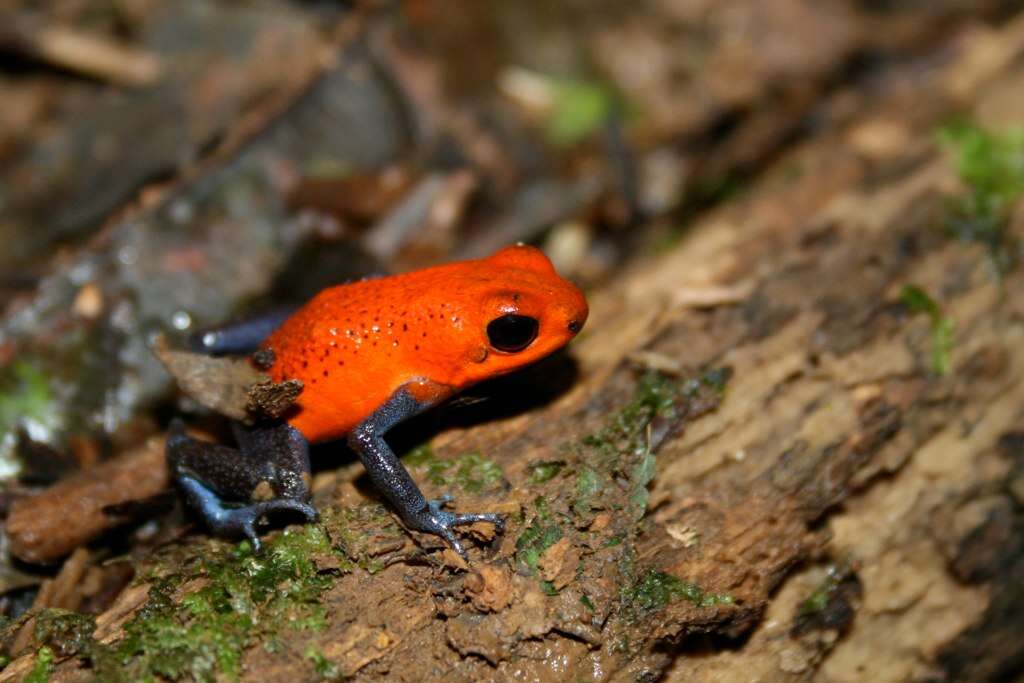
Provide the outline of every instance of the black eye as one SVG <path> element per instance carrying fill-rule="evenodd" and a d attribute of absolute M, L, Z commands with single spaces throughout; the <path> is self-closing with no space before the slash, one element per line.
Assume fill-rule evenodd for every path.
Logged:
<path fill-rule="evenodd" d="M 539 324 L 537 320 L 532 317 L 510 314 L 491 320 L 487 327 L 487 333 L 490 343 L 495 349 L 506 352 L 516 352 L 521 351 L 530 345 L 537 336 Z"/>

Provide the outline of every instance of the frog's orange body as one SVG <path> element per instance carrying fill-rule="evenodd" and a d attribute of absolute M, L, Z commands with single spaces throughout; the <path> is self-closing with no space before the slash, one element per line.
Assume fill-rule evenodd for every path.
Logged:
<path fill-rule="evenodd" d="M 580 290 L 557 274 L 548 259 L 538 249 L 515 245 L 483 259 L 448 264 L 396 276 L 360 281 L 325 289 L 299 310 L 265 341 L 264 347 L 272 349 L 276 360 L 270 371 L 274 380 L 299 379 L 305 385 L 289 422 L 313 443 L 343 436 L 383 405 L 401 387 L 413 387 L 423 401 L 432 404 L 477 382 L 527 365 L 565 345 L 585 322 L 588 307 Z M 540 321 L 536 338 L 524 351 L 503 354 L 489 345 L 486 329 L 488 321 L 505 313 L 527 316 Z"/>
<path fill-rule="evenodd" d="M 286 421 L 237 428 L 238 450 L 189 438 L 180 422 L 172 424 L 166 449 L 173 474 L 188 498 L 216 533 L 246 536 L 258 547 L 257 522 L 270 512 L 289 511 L 315 520 L 317 513 L 310 503 L 308 444 L 347 435 L 349 446 L 359 455 L 371 480 L 408 527 L 442 537 L 455 551 L 467 557 L 453 529 L 485 521 L 503 529 L 503 518 L 497 513 L 456 513 L 443 509 L 450 499 L 427 500 L 382 436 L 393 426 L 472 384 L 531 363 L 562 347 L 580 330 L 589 312 L 581 290 L 559 276 L 548 259 L 537 249 L 521 245 L 504 249 L 487 258 L 449 264 L 401 275 L 358 282 L 326 289 L 283 322 L 261 345 L 274 352 L 270 373 L 274 381 L 301 380 L 303 388 Z M 202 342 L 212 352 L 236 347 L 238 339 L 254 347 L 265 334 L 265 327 L 243 325 L 234 333 Z M 250 500 L 242 507 L 225 502 Z"/>

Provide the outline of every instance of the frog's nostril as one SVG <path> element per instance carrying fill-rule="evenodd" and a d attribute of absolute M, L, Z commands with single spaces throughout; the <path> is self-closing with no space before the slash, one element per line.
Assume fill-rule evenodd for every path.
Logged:
<path fill-rule="evenodd" d="M 578 333 L 582 327 L 582 323 L 577 320 L 571 320 L 568 324 L 568 328 L 571 333 L 574 334 Z"/>

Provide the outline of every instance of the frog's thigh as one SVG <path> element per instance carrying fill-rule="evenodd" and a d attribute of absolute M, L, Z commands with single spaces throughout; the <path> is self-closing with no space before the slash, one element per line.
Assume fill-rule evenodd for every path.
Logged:
<path fill-rule="evenodd" d="M 309 495 L 309 476 L 310 468 L 307 442 L 296 429 L 284 423 L 255 428 L 239 426 L 234 431 L 239 444 L 237 449 L 192 438 L 185 433 L 183 424 L 177 420 L 171 424 L 167 444 L 167 454 L 173 477 L 177 479 L 187 476 L 198 481 L 219 497 L 236 502 L 259 501 L 280 498 L 307 500 Z"/>
<path fill-rule="evenodd" d="M 266 514 L 281 511 L 296 512 L 311 520 L 316 518 L 316 511 L 308 502 L 309 463 L 307 442 L 295 429 L 285 424 L 254 429 L 242 427 L 236 431 L 241 449 L 236 449 L 197 440 L 187 435 L 181 420 L 174 420 L 170 426 L 167 443 L 167 457 L 174 478 L 185 493 L 190 505 L 197 510 L 209 527 L 218 535 L 247 536 L 258 546 L 255 528 L 257 522 Z"/>

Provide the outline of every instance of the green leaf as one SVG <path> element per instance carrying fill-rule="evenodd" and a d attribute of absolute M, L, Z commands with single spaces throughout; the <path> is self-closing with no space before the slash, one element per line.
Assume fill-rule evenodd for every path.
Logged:
<path fill-rule="evenodd" d="M 918 286 L 907 284 L 901 292 L 901 301 L 911 313 L 928 315 L 930 320 L 932 341 L 932 369 L 935 374 L 941 376 L 947 375 L 951 368 L 950 358 L 954 343 L 955 329 L 955 324 L 952 319 L 944 315 L 941 308 L 936 301 Z"/>
<path fill-rule="evenodd" d="M 610 89 L 600 83 L 578 80 L 554 81 L 552 109 L 546 123 L 546 133 L 552 143 L 559 146 L 571 146 L 588 137 L 608 121 L 616 105 L 616 100 Z"/>

